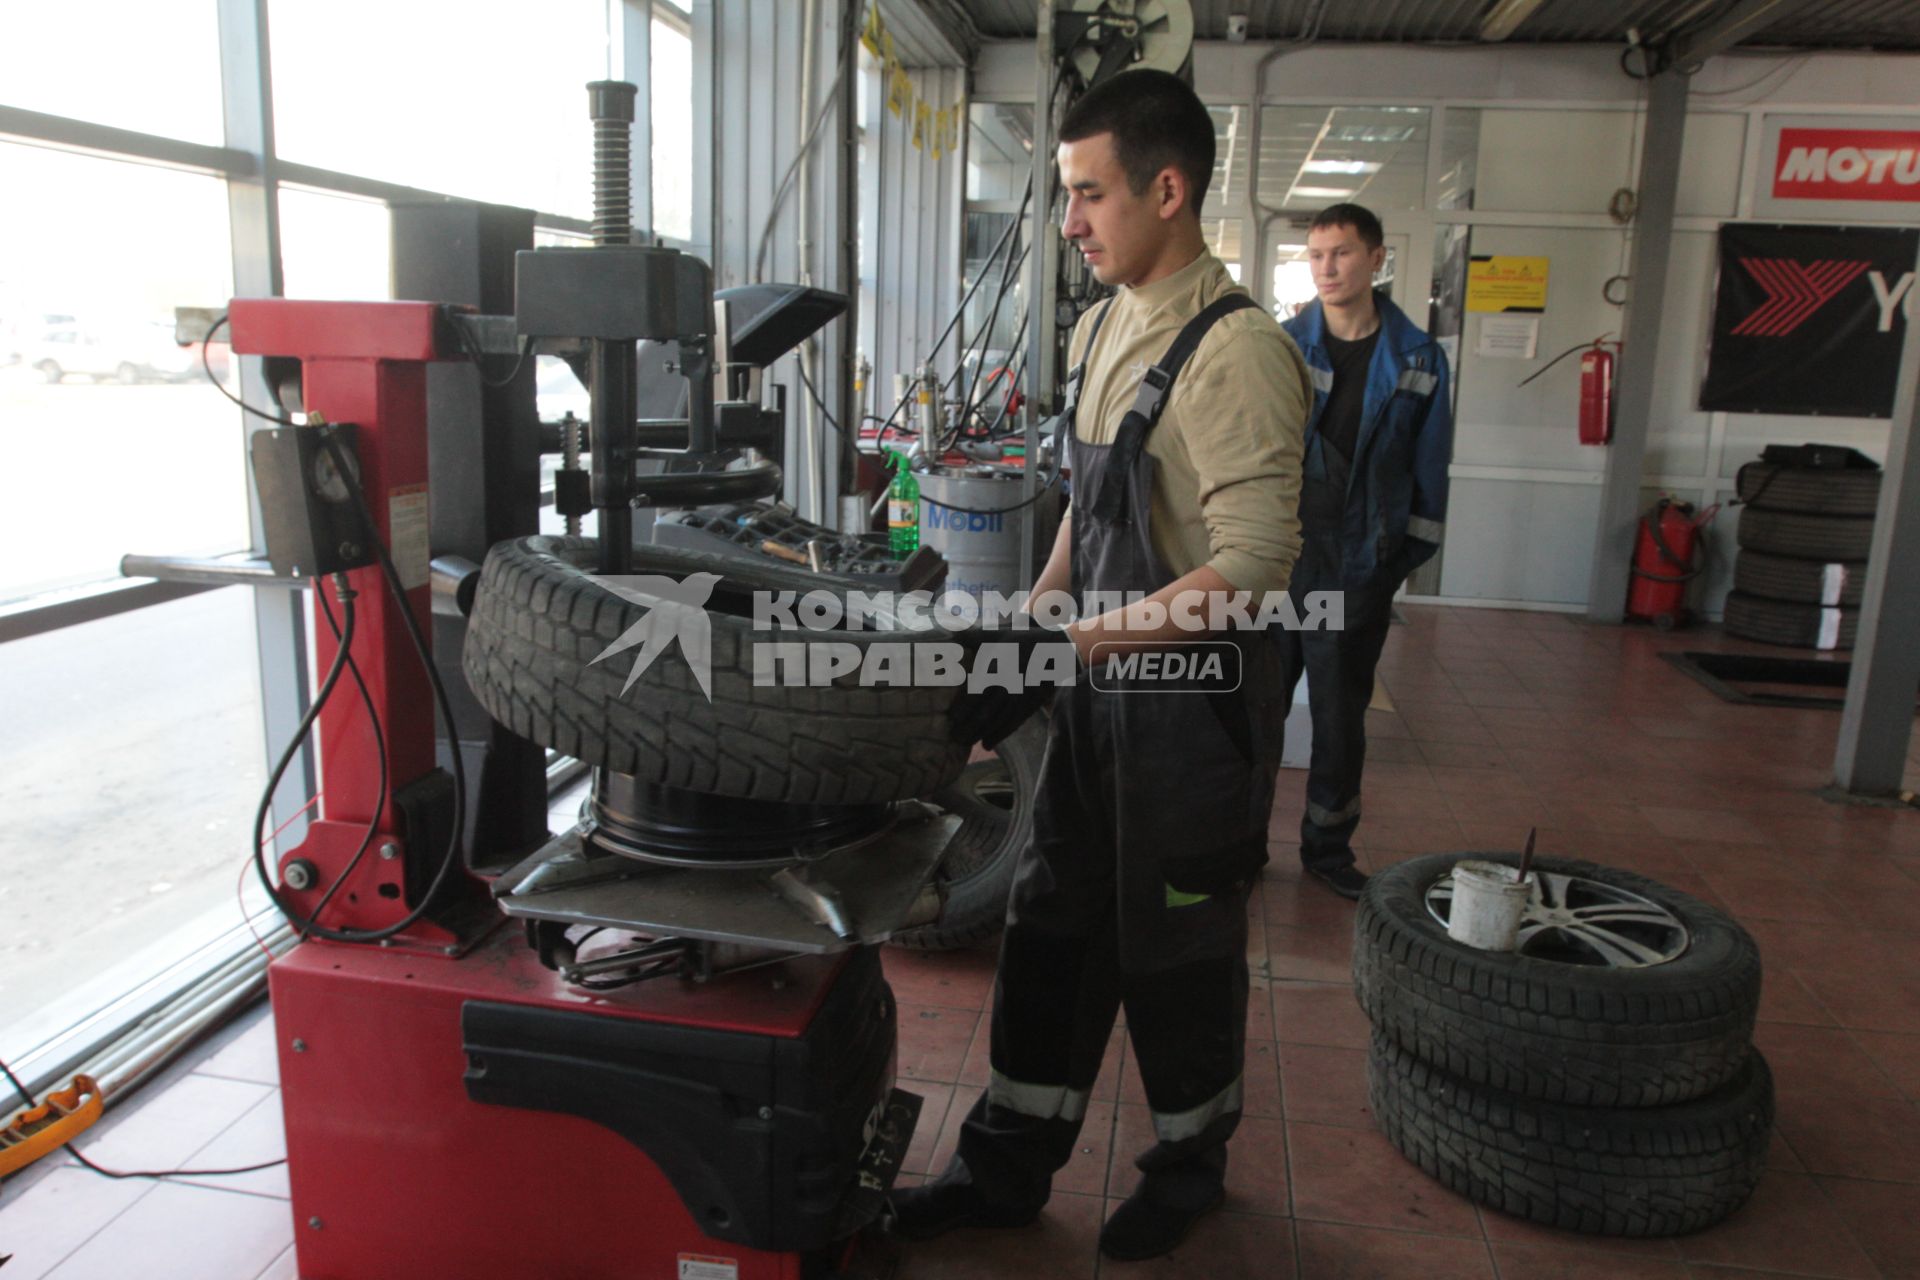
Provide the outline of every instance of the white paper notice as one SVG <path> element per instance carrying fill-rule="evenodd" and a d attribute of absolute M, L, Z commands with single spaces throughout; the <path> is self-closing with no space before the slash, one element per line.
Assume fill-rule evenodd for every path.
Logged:
<path fill-rule="evenodd" d="M 1480 357 L 1502 359 L 1535 359 L 1539 327 L 1539 316 L 1502 314 L 1481 316 L 1476 352 Z"/>
<path fill-rule="evenodd" d="M 678 1264 L 678 1280 L 738 1280 L 738 1262 L 731 1257 L 688 1253 L 680 1253 L 677 1258 Z"/>
<path fill-rule="evenodd" d="M 427 585 L 429 578 L 429 517 L 427 485 L 421 484 L 394 488 L 389 495 L 389 548 L 403 588 L 409 590 Z"/>

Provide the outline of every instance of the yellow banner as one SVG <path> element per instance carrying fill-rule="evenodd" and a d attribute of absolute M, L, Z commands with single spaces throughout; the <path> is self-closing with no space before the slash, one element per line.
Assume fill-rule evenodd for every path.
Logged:
<path fill-rule="evenodd" d="M 1550 258 L 1489 255 L 1476 255 L 1469 260 L 1466 306 L 1469 312 L 1497 313 L 1502 312 L 1541 312 L 1546 308 Z"/>
<path fill-rule="evenodd" d="M 914 97 L 912 82 L 905 72 L 895 63 L 889 60 L 890 73 L 888 77 L 888 108 L 897 118 L 906 113 L 906 118 L 911 119 L 911 105 Z"/>
<path fill-rule="evenodd" d="M 877 3 L 869 6 L 865 26 L 861 36 L 861 43 L 871 55 L 878 57 L 881 52 L 880 39 L 883 31 Z"/>
<path fill-rule="evenodd" d="M 912 145 L 917 149 L 924 149 L 928 139 L 931 120 L 931 110 L 924 101 L 916 104 L 916 111 L 912 136 Z"/>

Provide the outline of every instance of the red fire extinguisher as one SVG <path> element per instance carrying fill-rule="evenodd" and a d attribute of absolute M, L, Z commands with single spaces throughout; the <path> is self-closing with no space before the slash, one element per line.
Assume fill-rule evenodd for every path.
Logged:
<path fill-rule="evenodd" d="M 1633 560 L 1626 614 L 1630 620 L 1650 622 L 1663 631 L 1684 623 L 1689 617 L 1684 602 L 1687 584 L 1702 572 L 1705 564 L 1696 567 L 1694 560 L 1700 534 L 1713 519 L 1719 508 L 1717 503 L 1696 515 L 1693 505 L 1662 497 L 1641 522 Z"/>
<path fill-rule="evenodd" d="M 1615 359 L 1614 349 L 1620 344 L 1603 338 L 1597 340 L 1582 352 L 1580 363 L 1580 401 L 1578 421 L 1579 442 L 1584 445 L 1605 445 L 1610 441 L 1613 427 L 1613 374 Z"/>
<path fill-rule="evenodd" d="M 1584 445 L 1605 445 L 1610 441 L 1613 427 L 1613 373 L 1619 342 L 1604 335 L 1586 345 L 1573 347 L 1563 351 L 1517 385 L 1522 388 L 1540 377 L 1571 355 L 1580 354 L 1580 400 L 1577 421 L 1579 442 Z"/>

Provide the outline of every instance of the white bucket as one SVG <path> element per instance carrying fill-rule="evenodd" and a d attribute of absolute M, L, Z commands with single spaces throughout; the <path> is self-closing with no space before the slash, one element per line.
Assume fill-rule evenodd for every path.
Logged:
<path fill-rule="evenodd" d="M 1517 868 L 1489 861 L 1469 860 L 1456 863 L 1453 869 L 1453 888 L 1448 927 L 1448 937 L 1466 945 L 1488 951 L 1511 951 L 1515 948 L 1518 930 L 1531 892 L 1532 875 L 1522 882 Z"/>

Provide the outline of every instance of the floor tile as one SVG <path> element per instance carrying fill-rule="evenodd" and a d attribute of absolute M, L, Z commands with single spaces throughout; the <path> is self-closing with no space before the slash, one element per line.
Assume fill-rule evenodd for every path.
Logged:
<path fill-rule="evenodd" d="M 1281 1047 L 1271 1041 L 1249 1040 L 1246 1045 L 1243 1068 L 1243 1111 L 1245 1115 L 1278 1118 L 1283 1115 L 1280 1057 Z"/>
<path fill-rule="evenodd" d="M 288 1203 L 277 1199 L 176 1184 L 161 1184 L 113 1222 L 111 1229 L 94 1237 L 49 1274 L 49 1280 L 176 1280 L 211 1280 L 228 1277 L 257 1277 L 283 1254 L 292 1242 L 293 1228 Z"/>
<path fill-rule="evenodd" d="M 1331 983 L 1342 983 L 1351 981 L 1352 927 L 1305 929 L 1288 926 L 1267 925 L 1270 973 L 1274 979 Z"/>
<path fill-rule="evenodd" d="M 1688 1268 L 1677 1259 L 1626 1256 L 1619 1253 L 1562 1244 L 1530 1244 L 1494 1242 L 1490 1246 L 1500 1280 L 1689 1280 Z"/>
<path fill-rule="evenodd" d="M 57 1168 L 26 1189 L 0 1198 L 0 1254 L 13 1254 L 3 1271 L 7 1280 L 39 1280 L 153 1190 L 154 1184 L 143 1180 L 110 1180 L 69 1163 L 67 1167 Z M 65 1160 L 65 1156 L 49 1156 L 44 1159 Z"/>
<path fill-rule="evenodd" d="M 1681 1256 L 1678 1246 L 1672 1239 L 1611 1237 L 1579 1233 L 1546 1226 L 1480 1206 L 1478 1210 L 1483 1232 L 1488 1240 L 1497 1246 L 1502 1244 L 1596 1251 L 1613 1254 L 1628 1254 L 1650 1260 L 1679 1260 Z"/>
<path fill-rule="evenodd" d="M 913 1080 L 952 1083 L 958 1080 L 978 1025 L 985 1015 L 975 1010 L 911 1004 L 902 1001 L 898 1005 L 898 1075 L 902 1081 Z"/>
<path fill-rule="evenodd" d="M 1845 1097 L 1874 1098 L 1898 1098 L 1904 1095 L 1856 1039 L 1857 1034 L 1838 1027 L 1799 1026 L 1781 1023 L 1761 1023 L 1755 1030 L 1754 1045 L 1764 1053 L 1781 1095 L 1796 1093 L 1816 1094 L 1826 1092 Z"/>
<path fill-rule="evenodd" d="M 1907 1185 L 1819 1177 L 1817 1183 L 1853 1237 L 1886 1277 L 1920 1277 L 1920 1189 Z"/>
<path fill-rule="evenodd" d="M 1850 971 L 1803 971 L 1801 977 L 1806 986 L 1840 1025 L 1854 1029 L 1904 1033 L 1920 1033 L 1920 972 L 1889 968 L 1883 969 L 1862 969 Z"/>
<path fill-rule="evenodd" d="M 1481 1231 L 1475 1210 L 1469 1202 L 1431 1180 L 1375 1131 L 1289 1122 L 1287 1137 L 1296 1218 L 1340 1222 L 1481 1239 Z"/>
<path fill-rule="evenodd" d="M 1486 1242 L 1356 1226 L 1304 1221 L 1296 1224 L 1300 1280 L 1491 1280 L 1496 1276 Z"/>
<path fill-rule="evenodd" d="M 107 1122 L 76 1143 L 81 1151 L 98 1164 L 121 1170 L 164 1170 L 183 1167 L 194 1154 L 275 1090 L 270 1085 L 189 1074 L 153 1096 L 140 1098 L 127 1115 L 116 1117 L 110 1111 Z"/>
<path fill-rule="evenodd" d="M 1365 1048 L 1370 1041 L 1370 1029 L 1366 1016 L 1356 1002 L 1350 985 L 1294 982 L 1275 982 L 1272 987 L 1276 1038 L 1283 1043 L 1324 1045 L 1341 1048 Z"/>
<path fill-rule="evenodd" d="M 1019 1276 L 1026 1280 L 1090 1280 L 1096 1273 L 1097 1239 L 1105 1208 L 1101 1198 L 1055 1193 L 1037 1222 L 1028 1228 L 1005 1230 L 973 1229 L 955 1231 L 930 1242 L 912 1245 L 903 1252 L 895 1280 L 983 1280 L 988 1277 Z"/>
<path fill-rule="evenodd" d="M 1920 1035 L 1902 1035 L 1879 1032 L 1853 1031 L 1853 1039 L 1910 1101 L 1920 1101 Z"/>
<path fill-rule="evenodd" d="M 1753 1197 L 1729 1219 L 1713 1229 L 1677 1241 L 1687 1261 L 1762 1268 L 1802 1275 L 1869 1279 L 1878 1273 L 1872 1262 L 1852 1239 L 1839 1216 L 1810 1176 L 1770 1170 L 1763 1176 Z"/>
<path fill-rule="evenodd" d="M 298 1273 L 296 1252 L 290 1247 L 255 1280 L 300 1280 Z"/>
<path fill-rule="evenodd" d="M 274 1021 L 269 1011 L 231 1043 L 193 1069 L 196 1074 L 239 1080 L 278 1086 L 279 1068 Z"/>
<path fill-rule="evenodd" d="M 1162 1277 L 1166 1280 L 1191 1280 L 1195 1277 L 1258 1277 L 1262 1280 L 1288 1280 L 1295 1275 L 1293 1228 L 1288 1220 L 1221 1210 L 1205 1218 L 1179 1248 L 1165 1257 L 1143 1262 L 1125 1263 L 1103 1257 L 1100 1261 L 1101 1277 Z M 1108 1213 L 1121 1201 L 1109 1200 Z"/>
<path fill-rule="evenodd" d="M 961 1124 L 985 1089 L 956 1086 L 935 1142 L 933 1152 L 927 1163 L 928 1173 L 935 1175 L 949 1166 L 957 1151 Z"/>
<path fill-rule="evenodd" d="M 943 952 L 920 952 L 889 945 L 882 950 L 884 973 L 898 1002 L 979 1010 L 990 1002 L 997 957 L 997 945 L 973 949 Z"/>
<path fill-rule="evenodd" d="M 285 1159 L 285 1137 L 280 1095 L 277 1088 L 187 1160 L 186 1166 L 197 1169 L 237 1168 Z M 182 1182 L 228 1191 L 249 1193 L 286 1199 L 290 1197 L 287 1168 L 284 1164 L 238 1175 L 180 1178 Z"/>
<path fill-rule="evenodd" d="M 1798 1157 L 1811 1173 L 1920 1184 L 1920 1112 L 1902 1098 L 1850 1097 L 1826 1091 L 1782 1093 L 1776 1099 L 1776 1129 L 1788 1139 Z"/>
<path fill-rule="evenodd" d="M 1287 1121 L 1369 1129 L 1374 1125 L 1367 1097 L 1366 1052 L 1358 1049 L 1289 1044 L 1281 1046 L 1281 1075 Z"/>
<path fill-rule="evenodd" d="M 1770 960 L 1767 947 L 1762 946 L 1763 974 L 1761 996 L 1758 1012 L 1758 1021 L 1831 1026 L 1838 1025 L 1794 971 L 1773 965 Z"/>
<path fill-rule="evenodd" d="M 1068 1192 L 1098 1197 L 1105 1194 L 1116 1120 L 1115 1102 L 1093 1102 L 1088 1104 L 1081 1131 L 1067 1165 L 1054 1175 L 1053 1187 L 1058 1192 Z"/>
<path fill-rule="evenodd" d="M 901 1162 L 901 1170 L 917 1173 L 928 1173 L 935 1147 L 943 1130 L 956 1086 L 915 1081 L 911 1083 L 902 1083 L 900 1087 L 922 1098 L 922 1105 L 912 1138 Z"/>

